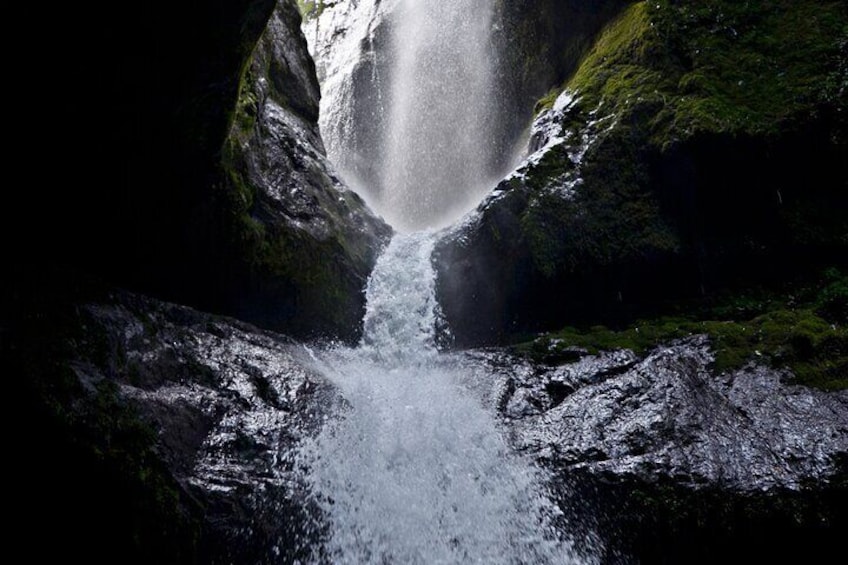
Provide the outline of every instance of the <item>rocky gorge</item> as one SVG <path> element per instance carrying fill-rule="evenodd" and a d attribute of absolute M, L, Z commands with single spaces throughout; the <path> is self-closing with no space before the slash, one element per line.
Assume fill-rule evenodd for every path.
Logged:
<path fill-rule="evenodd" d="M 505 172 L 479 207 L 435 236 L 433 260 L 401 265 L 415 275 L 438 330 L 442 361 L 413 359 L 423 366 L 447 364 L 460 375 L 455 396 L 482 406 L 517 457 L 532 462 L 557 513 L 551 522 L 574 542 L 570 560 L 608 563 L 730 562 L 774 558 L 822 559 L 837 547 L 848 518 L 848 345 L 846 310 L 845 32 L 848 15 L 840 2 L 780 2 L 761 6 L 723 2 L 527 2 L 493 3 L 500 57 L 495 104 L 509 116 L 499 123 L 491 170 Z M 381 150 L 374 137 L 372 82 L 392 75 L 385 50 L 394 2 L 236 2 L 204 14 L 182 4 L 167 22 L 146 11 L 124 33 L 125 45 L 158 30 L 153 51 L 140 50 L 138 72 L 120 68 L 109 90 L 131 89 L 102 148 L 112 158 L 77 200 L 57 199 L 49 230 L 71 234 L 54 249 L 15 253 L 3 290 L 2 365 L 27 423 L 13 445 L 21 460 L 13 480 L 30 495 L 16 512 L 56 542 L 30 550 L 34 558 L 61 553 L 95 561 L 209 563 L 339 562 L 352 557 L 331 553 L 338 517 L 319 495 L 302 450 L 363 400 L 326 372 L 327 340 L 367 344 L 376 301 L 363 291 L 394 232 L 350 186 L 367 182 Z M 318 121 L 320 95 L 336 109 L 350 106 L 351 144 Z M 426 428 L 431 404 L 451 403 L 428 388 L 404 402 Z M 348 162 L 327 159 L 324 145 L 350 150 Z M 336 445 L 338 461 L 363 456 Z M 331 72 L 334 48 L 344 52 L 343 63 Z M 302 13 L 316 69 L 300 31 Z"/>

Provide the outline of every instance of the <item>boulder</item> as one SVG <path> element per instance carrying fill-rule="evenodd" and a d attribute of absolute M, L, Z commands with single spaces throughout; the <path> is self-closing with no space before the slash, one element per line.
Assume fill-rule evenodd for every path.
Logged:
<path fill-rule="evenodd" d="M 584 353 L 580 359 L 552 364 L 533 361 L 494 349 L 469 354 L 488 365 L 495 376 L 492 397 L 518 450 L 530 455 L 553 474 L 552 487 L 573 528 L 583 528 L 588 537 L 594 530 L 604 542 L 602 562 L 710 562 L 748 557 L 811 556 L 824 557 L 841 543 L 837 533 L 846 522 L 848 455 L 848 391 L 826 392 L 792 384 L 790 373 L 754 363 L 716 376 L 713 369 L 714 355 L 710 340 L 698 335 L 664 344 L 641 355 L 625 350 Z"/>

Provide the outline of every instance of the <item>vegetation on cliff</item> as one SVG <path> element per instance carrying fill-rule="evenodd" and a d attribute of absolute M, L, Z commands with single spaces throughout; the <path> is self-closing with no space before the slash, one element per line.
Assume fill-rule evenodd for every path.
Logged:
<path fill-rule="evenodd" d="M 816 284 L 792 284 L 778 292 L 760 289 L 717 297 L 710 301 L 674 303 L 667 316 L 638 320 L 627 328 L 616 330 L 601 326 L 563 329 L 515 346 L 516 351 L 538 361 L 555 362 L 574 347 L 583 347 L 591 354 L 601 350 L 629 349 L 640 355 L 665 342 L 695 334 L 707 334 L 711 338 L 715 354 L 714 370 L 717 374 L 738 368 L 751 361 L 770 364 L 776 369 L 790 369 L 794 383 L 830 390 L 848 389 L 848 277 L 834 268 L 821 274 Z"/>
<path fill-rule="evenodd" d="M 604 116 L 615 123 L 605 132 L 587 132 L 595 138 L 580 168 L 568 155 L 569 143 L 560 151 L 551 151 L 529 175 L 528 186 L 538 195 L 539 205 L 531 206 L 524 220 L 537 265 L 546 275 L 592 261 L 608 264 L 634 257 L 691 252 L 713 234 L 687 234 L 683 216 L 710 215 L 700 220 L 705 232 L 714 231 L 725 213 L 741 236 L 749 235 L 763 245 L 774 243 L 774 234 L 804 244 L 813 230 L 818 244 L 841 245 L 848 243 L 848 221 L 843 216 L 810 210 L 829 198 L 834 205 L 846 198 L 838 192 L 847 172 L 837 155 L 848 148 L 844 127 L 846 118 L 844 46 L 848 16 L 842 2 L 774 2 L 767 5 L 715 1 L 707 2 L 638 2 L 631 5 L 604 30 L 565 87 L 579 98 L 576 107 L 568 113 L 563 128 L 582 144 L 586 125 Z M 559 176 L 571 173 L 583 185 L 573 200 L 550 197 L 543 189 Z M 789 186 L 773 173 L 788 167 L 771 156 L 794 152 L 798 161 L 789 164 L 799 181 L 806 179 L 810 187 Z M 683 167 L 705 167 L 711 158 L 716 169 L 726 169 L 721 179 L 679 170 Z M 822 144 L 823 160 L 806 154 L 808 142 Z M 736 151 L 750 154 L 748 162 L 723 161 Z M 709 209 L 721 205 L 744 211 Z M 550 95 L 539 106 L 550 105 Z M 761 217 L 770 208 L 773 217 Z M 715 194 L 727 198 L 716 202 Z M 718 234 L 722 239 L 735 234 Z"/>
<path fill-rule="evenodd" d="M 753 286 L 776 287 L 784 281 L 832 267 L 844 269 L 848 246 L 846 138 L 846 44 L 848 16 L 844 2 L 786 1 L 763 3 L 662 1 L 629 3 L 612 19 L 581 58 L 572 75 L 537 104 L 537 115 L 551 116 L 554 102 L 564 90 L 576 99 L 557 116 L 559 143 L 498 188 L 497 196 L 481 208 L 479 218 L 440 244 L 440 298 L 460 344 L 509 339 L 510 334 L 574 324 L 626 327 L 636 320 L 674 313 L 674 300 L 692 304 Z M 480 312 L 500 312 L 475 325 Z"/>
<path fill-rule="evenodd" d="M 565 87 L 579 94 L 587 109 L 601 108 L 601 112 L 619 116 L 649 108 L 657 108 L 647 121 L 651 142 L 663 147 L 699 133 L 775 134 L 813 116 L 831 103 L 840 114 L 844 112 L 847 83 L 845 46 L 848 36 L 846 8 L 843 2 L 779 1 L 758 4 L 723 1 L 679 2 L 634 2 L 604 30 Z M 549 104 L 550 96 L 540 106 Z"/>

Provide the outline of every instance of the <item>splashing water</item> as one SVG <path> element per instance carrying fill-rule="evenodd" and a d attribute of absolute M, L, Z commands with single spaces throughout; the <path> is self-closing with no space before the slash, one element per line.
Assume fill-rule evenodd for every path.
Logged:
<path fill-rule="evenodd" d="M 558 511 L 545 495 L 535 466 L 511 453 L 493 414 L 462 384 L 469 371 L 476 369 L 460 356 L 438 353 L 434 343 L 434 325 L 436 320 L 435 277 L 430 261 L 435 236 L 426 232 L 396 237 L 380 258 L 368 285 L 364 338 L 358 348 L 337 348 L 321 353 L 321 370 L 337 385 L 346 401 L 341 418 L 329 422 L 318 437 L 303 449 L 303 462 L 309 470 L 308 479 L 330 532 L 324 548 L 317 550 L 315 559 L 344 563 L 578 563 L 570 544 L 559 537 L 551 524 Z"/>
<path fill-rule="evenodd" d="M 492 101 L 494 78 L 491 38 L 496 3 L 492 0 L 354 0 L 330 4 L 306 30 L 322 81 L 322 130 L 332 160 L 378 212 L 403 234 L 395 237 L 379 259 L 367 285 L 363 339 L 357 348 L 333 347 L 316 353 L 317 369 L 336 385 L 343 399 L 318 436 L 301 447 L 300 464 L 318 510 L 316 529 L 323 541 L 311 550 L 314 562 L 353 563 L 583 563 L 564 533 L 562 512 L 549 500 L 541 472 L 532 462 L 514 453 L 499 427 L 495 409 L 488 406 L 472 386 L 488 377 L 484 366 L 461 354 L 439 353 L 435 338 L 438 313 L 431 256 L 437 235 L 419 230 L 446 227 L 472 208 L 504 173 L 504 151 L 496 139 L 498 105 Z"/>

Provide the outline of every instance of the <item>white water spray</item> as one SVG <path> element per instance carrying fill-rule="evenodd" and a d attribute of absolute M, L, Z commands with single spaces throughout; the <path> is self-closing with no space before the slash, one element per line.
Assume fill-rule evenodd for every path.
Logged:
<path fill-rule="evenodd" d="M 356 349 L 338 348 L 321 353 L 321 369 L 338 387 L 347 402 L 339 419 L 329 422 L 316 440 L 304 449 L 304 465 L 310 470 L 308 479 L 330 531 L 322 557 L 341 563 L 576 563 L 572 549 L 551 526 L 558 509 L 547 499 L 536 468 L 531 463 L 511 453 L 493 415 L 465 385 L 469 371 L 478 370 L 460 355 L 439 354 L 434 344 L 435 304 L 434 273 L 429 259 L 435 238 L 426 232 L 396 237 L 380 258 L 367 288 L 368 307 L 362 343 Z"/>
<path fill-rule="evenodd" d="M 495 104 L 490 99 L 493 93 L 493 80 L 491 36 L 493 21 L 493 2 L 477 0 L 454 0 L 438 1 L 406 0 L 399 6 L 392 32 L 393 63 L 388 126 L 385 133 L 385 159 L 382 169 L 382 207 L 388 221 L 400 231 L 443 227 L 452 223 L 473 207 L 494 184 L 490 168 Z"/>
<path fill-rule="evenodd" d="M 562 530 L 562 514 L 548 497 L 541 471 L 530 461 L 514 453 L 500 430 L 495 409 L 486 405 L 470 384 L 485 381 L 485 367 L 460 354 L 439 353 L 435 340 L 438 309 L 431 256 L 437 237 L 429 230 L 451 225 L 479 201 L 502 175 L 494 139 L 499 104 L 492 102 L 494 76 L 491 48 L 494 0 L 348 0 L 329 5 L 318 20 L 306 26 L 323 85 L 321 128 L 332 160 L 379 213 L 401 233 L 383 252 L 369 280 L 363 339 L 357 348 L 333 347 L 316 353 L 317 369 L 336 385 L 344 401 L 316 438 L 303 446 L 300 463 L 319 511 L 320 547 L 313 547 L 313 561 L 341 563 L 554 563 L 582 563 Z"/>
<path fill-rule="evenodd" d="M 344 177 L 388 223 L 401 232 L 443 228 L 453 223 L 479 203 L 513 163 L 504 148 L 515 142 L 501 139 L 503 116 L 497 93 L 492 34 L 495 27 L 495 0 L 347 0 L 330 5 L 318 19 L 303 26 L 322 81 L 321 130 L 331 159 Z"/>

